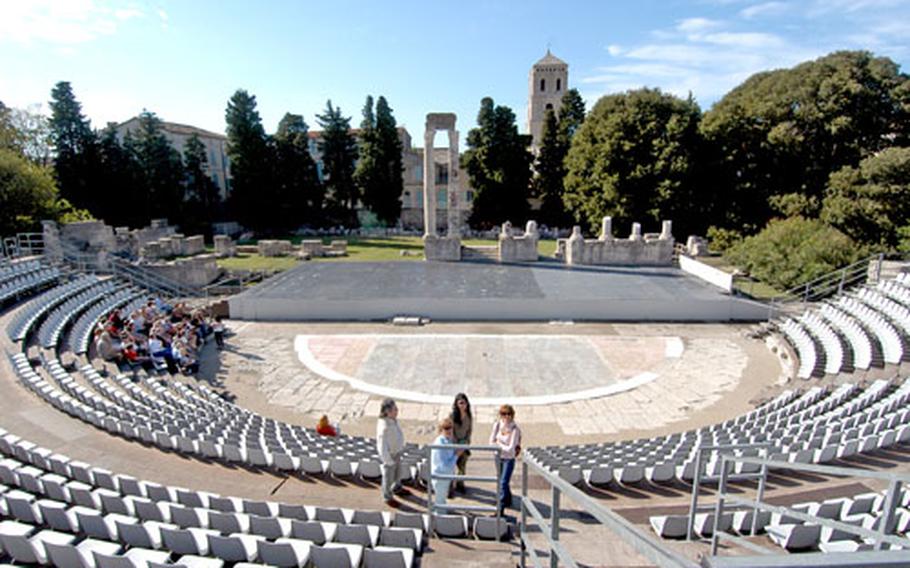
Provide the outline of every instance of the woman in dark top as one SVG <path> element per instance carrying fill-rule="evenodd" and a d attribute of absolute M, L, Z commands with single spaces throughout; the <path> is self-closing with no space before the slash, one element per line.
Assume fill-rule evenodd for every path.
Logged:
<path fill-rule="evenodd" d="M 454 443 L 459 444 L 470 444 L 473 424 L 473 420 L 470 403 L 467 396 L 463 393 L 458 393 L 455 398 L 452 409 L 451 418 L 454 425 Z M 466 469 L 466 464 L 470 455 L 470 451 L 465 451 L 460 454 L 456 463 L 457 473 L 460 475 L 465 475 Z M 452 492 L 457 491 L 464 493 L 465 489 L 463 481 L 459 481 L 452 485 Z"/>

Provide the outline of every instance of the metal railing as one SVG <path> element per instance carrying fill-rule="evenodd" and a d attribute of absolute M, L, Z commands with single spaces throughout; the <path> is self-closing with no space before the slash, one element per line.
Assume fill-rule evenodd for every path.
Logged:
<path fill-rule="evenodd" d="M 195 288 L 180 283 L 160 275 L 152 271 L 118 258 L 112 256 L 109 260 L 110 271 L 117 276 L 126 280 L 135 285 L 174 297 L 181 298 L 188 298 L 201 297 L 204 293 Z"/>
<path fill-rule="evenodd" d="M 525 568 L 529 557 L 536 568 L 543 568 L 542 560 L 535 549 L 529 535 L 528 527 L 529 517 L 537 523 L 548 546 L 549 556 L 549 567 L 554 568 L 560 564 L 573 567 L 579 566 L 559 540 L 560 528 L 561 501 L 563 495 L 569 498 L 584 511 L 614 533 L 637 552 L 660 568 L 694 568 L 698 566 L 695 562 L 669 549 L 618 514 L 597 502 L 582 491 L 548 470 L 533 462 L 526 459 L 522 461 L 522 485 L 520 535 L 520 567 Z M 541 477 L 551 486 L 551 505 L 549 523 L 528 495 L 528 480 L 529 470 Z"/>
<path fill-rule="evenodd" d="M 44 246 L 43 233 L 19 233 L 14 236 L 8 237 L 4 237 L 0 243 L 0 256 L 11 258 L 23 256 L 41 255 L 44 251 Z"/>
<path fill-rule="evenodd" d="M 496 518 L 496 535 L 502 534 L 500 523 L 505 522 L 501 517 L 501 496 L 498 490 L 498 484 L 501 474 L 502 463 L 499 455 L 500 449 L 498 445 L 444 444 L 430 444 L 425 447 L 429 450 L 430 467 L 429 467 L 427 497 L 427 508 L 429 515 L 429 534 L 431 539 L 434 532 L 434 516 L 437 511 L 449 512 L 455 510 L 477 512 L 495 512 Z M 496 476 L 479 476 L 452 474 L 437 474 L 432 471 L 432 450 L 466 450 L 492 453 L 496 468 Z M 433 482 L 437 480 L 448 480 L 452 483 L 459 481 L 485 482 L 497 484 L 495 506 L 487 505 L 476 505 L 441 503 L 436 503 L 434 496 L 435 487 Z"/>
<path fill-rule="evenodd" d="M 687 540 L 695 540 L 695 526 L 696 514 L 704 509 L 698 505 L 702 484 L 710 482 L 720 482 L 720 476 L 707 475 L 705 471 L 706 464 L 704 456 L 707 452 L 719 451 L 721 456 L 730 455 L 737 451 L 745 451 L 756 450 L 763 451 L 766 457 L 771 444 L 767 442 L 761 443 L 706 445 L 700 446 L 696 456 L 695 467 L 693 474 L 692 492 L 691 496 L 687 527 Z M 759 479 L 761 475 L 766 475 L 766 471 L 752 472 L 738 473 L 736 479 L 740 480 L 751 479 Z M 755 522 L 753 517 L 753 528 Z M 763 495 L 763 488 L 761 494 Z"/>
<path fill-rule="evenodd" d="M 711 556 L 717 556 L 719 540 L 730 541 L 765 556 L 774 552 L 720 529 L 725 507 L 729 504 L 739 507 L 751 508 L 753 522 L 750 533 L 753 537 L 756 532 L 756 520 L 759 511 L 783 514 L 799 520 L 850 533 L 875 542 L 875 549 L 880 551 L 885 543 L 903 547 L 907 547 L 907 539 L 902 536 L 894 536 L 896 521 L 896 512 L 900 499 L 901 487 L 910 481 L 910 475 L 841 467 L 776 461 L 765 458 L 723 455 L 720 482 L 715 510 L 714 524 L 710 552 Z M 822 518 L 783 506 L 772 505 L 763 501 L 768 470 L 773 468 L 833 476 L 882 480 L 888 483 L 881 519 L 876 530 L 831 519 Z M 754 500 L 728 494 L 729 474 L 735 463 L 752 464 L 760 467 L 762 472 Z"/>
<path fill-rule="evenodd" d="M 800 305 L 800 309 L 805 309 L 808 303 L 818 301 L 834 295 L 842 293 L 847 289 L 864 284 L 870 280 L 877 282 L 879 278 L 884 254 L 879 253 L 846 266 L 789 289 L 769 302 L 769 320 L 782 314 L 788 306 Z M 875 273 L 870 276 L 869 271 L 870 263 L 875 263 Z"/>

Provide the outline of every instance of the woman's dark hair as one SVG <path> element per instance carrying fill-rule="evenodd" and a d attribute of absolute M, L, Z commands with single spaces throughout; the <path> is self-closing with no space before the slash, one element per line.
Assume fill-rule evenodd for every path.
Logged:
<path fill-rule="evenodd" d="M 461 426 L 461 413 L 458 407 L 459 400 L 464 400 L 466 404 L 466 412 L 469 418 L 472 418 L 471 407 L 469 400 L 466 394 L 462 393 L 458 393 L 455 397 L 452 409 L 452 420 L 456 425 Z"/>

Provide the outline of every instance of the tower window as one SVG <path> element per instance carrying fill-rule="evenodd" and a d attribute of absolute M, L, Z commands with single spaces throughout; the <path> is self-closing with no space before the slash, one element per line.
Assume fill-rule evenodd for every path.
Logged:
<path fill-rule="evenodd" d="M 540 82 L 540 90 L 541 92 L 545 91 L 545 79 L 541 79 Z"/>
<path fill-rule="evenodd" d="M 557 92 L 561 90 L 561 80 L 562 79 L 558 78 L 556 80 L 556 90 Z"/>
<path fill-rule="evenodd" d="M 545 107 L 545 110 L 553 110 L 553 106 L 551 103 L 547 103 Z"/>

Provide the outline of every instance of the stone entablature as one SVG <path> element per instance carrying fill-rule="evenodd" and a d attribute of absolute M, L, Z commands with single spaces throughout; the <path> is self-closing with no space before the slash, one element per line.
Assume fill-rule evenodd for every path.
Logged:
<path fill-rule="evenodd" d="M 216 257 L 221 258 L 237 256 L 236 246 L 230 236 L 224 235 L 213 235 L 215 253 Z"/>
<path fill-rule="evenodd" d="M 300 246 L 300 254 L 309 258 L 324 257 L 347 256 L 347 240 L 332 240 L 330 244 L 326 245 L 319 239 L 312 240 L 302 240 Z"/>
<path fill-rule="evenodd" d="M 536 221 L 531 220 L 527 222 L 525 233 L 521 236 L 514 236 L 512 232 L 512 226 L 510 222 L 503 223 L 498 243 L 499 251 L 499 258 L 500 262 L 530 262 L 538 260 L 538 249 L 539 235 Z"/>
<path fill-rule="evenodd" d="M 612 221 L 610 217 L 604 217 L 602 223 L 602 231 L 599 239 L 584 239 L 579 226 L 574 226 L 572 235 L 567 239 L 560 239 L 559 248 L 564 251 L 563 260 L 568 265 L 656 266 L 671 266 L 672 262 L 675 242 L 672 233 L 672 221 L 663 221 L 661 234 L 642 234 L 640 223 L 633 223 L 632 232 L 627 239 L 615 239 L 612 234 Z"/>
<path fill-rule="evenodd" d="M 201 254 L 205 252 L 205 244 L 203 235 L 197 235 L 186 237 L 177 233 L 175 233 L 170 236 L 159 238 L 158 240 L 145 243 L 140 250 L 140 258 L 148 260 L 153 260 L 176 257 L 193 256 Z"/>
<path fill-rule="evenodd" d="M 266 257 L 275 257 L 286 256 L 292 253 L 294 249 L 293 245 L 290 241 L 284 240 L 259 240 L 257 246 L 259 255 Z"/>

